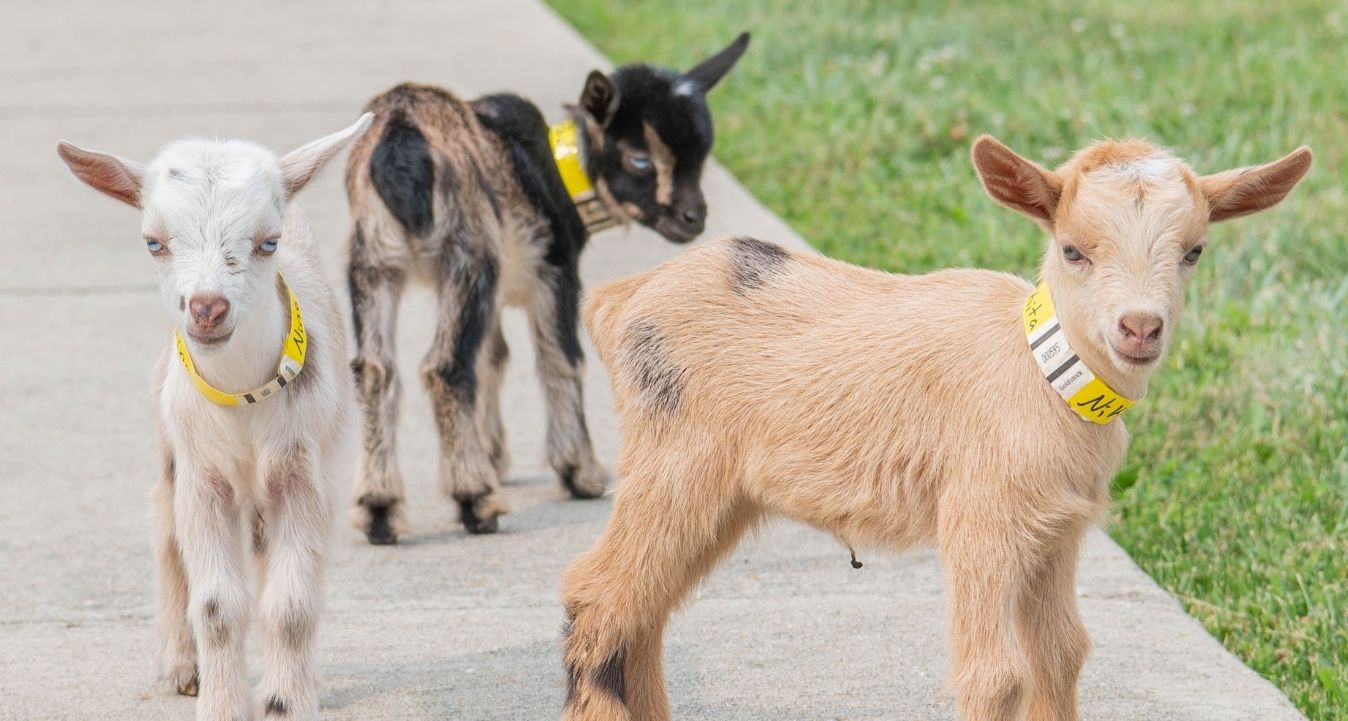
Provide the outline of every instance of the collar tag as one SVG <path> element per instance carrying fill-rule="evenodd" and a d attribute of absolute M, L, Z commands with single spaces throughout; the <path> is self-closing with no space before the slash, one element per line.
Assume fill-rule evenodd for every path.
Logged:
<path fill-rule="evenodd" d="M 1118 394 L 1092 372 L 1072 349 L 1059 322 L 1047 284 L 1042 282 L 1027 299 L 1023 312 L 1025 331 L 1030 350 L 1043 375 L 1056 392 L 1062 397 L 1072 411 L 1084 420 L 1101 425 L 1108 424 L 1133 405 L 1133 401 Z"/>
<path fill-rule="evenodd" d="M 568 192 L 590 234 L 618 225 L 617 221 L 599 197 L 584 167 L 580 153 L 579 130 L 575 119 L 569 119 L 549 128 L 548 138 L 556 165 Z"/>
<path fill-rule="evenodd" d="M 253 404 L 277 394 L 287 384 L 297 377 L 304 367 L 307 345 L 307 335 L 303 322 L 298 298 L 283 277 L 277 274 L 288 295 L 291 316 L 289 329 L 278 366 L 276 377 L 261 386 L 244 393 L 229 393 L 211 386 L 196 370 L 181 332 L 175 331 L 176 349 L 186 371 L 199 391 L 209 400 L 219 405 L 232 406 Z"/>

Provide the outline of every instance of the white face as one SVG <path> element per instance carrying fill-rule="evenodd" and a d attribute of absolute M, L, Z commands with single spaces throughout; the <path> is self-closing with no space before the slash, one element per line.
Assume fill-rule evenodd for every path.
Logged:
<path fill-rule="evenodd" d="M 162 301 L 184 333 L 201 347 L 223 345 L 256 302 L 275 296 L 273 255 L 279 244 L 285 204 L 280 168 L 274 155 L 260 147 L 243 141 L 213 142 L 190 140 L 168 145 L 144 171 L 142 235 L 158 268 Z"/>
<path fill-rule="evenodd" d="M 118 156 L 86 149 L 61 141 L 57 153 L 80 180 L 114 199 L 143 210 L 142 232 L 146 247 L 158 264 L 162 300 L 186 335 L 201 346 L 222 346 L 230 339 L 242 318 L 265 297 L 275 294 L 273 256 L 279 245 L 286 201 L 307 184 L 329 159 L 372 127 L 374 115 L 366 112 L 351 126 L 307 144 L 279 158 L 264 148 L 246 141 L 185 140 L 166 146 L 146 168 Z"/>
<path fill-rule="evenodd" d="M 1120 375 L 1149 370 L 1160 361 L 1168 347 L 1183 306 L 1184 292 L 1207 242 L 1207 206 L 1191 173 L 1176 159 L 1160 155 L 1084 172 L 1067 183 L 1057 209 L 1043 273 L 1070 324 L 1086 333 L 1092 343 L 1103 350 Z"/>

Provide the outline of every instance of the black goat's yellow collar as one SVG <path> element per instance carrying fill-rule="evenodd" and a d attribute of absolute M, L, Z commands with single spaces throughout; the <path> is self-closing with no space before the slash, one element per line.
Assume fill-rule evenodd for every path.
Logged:
<path fill-rule="evenodd" d="M 581 151 L 578 125 L 574 119 L 570 119 L 550 127 L 548 136 L 554 159 L 565 186 L 585 225 L 587 232 L 591 234 L 615 226 L 618 222 L 599 196 L 584 166 Z"/>
<path fill-rule="evenodd" d="M 271 397 L 300 374 L 304 366 L 307 344 L 307 337 L 297 296 L 284 279 L 277 275 L 288 294 L 290 309 L 290 326 L 285 341 L 276 376 L 265 384 L 245 393 L 231 393 L 219 390 L 210 384 L 197 372 L 181 332 L 175 331 L 176 347 L 180 358 L 189 376 L 202 395 L 216 404 L 227 406 L 249 405 Z"/>
<path fill-rule="evenodd" d="M 1084 420 L 1101 425 L 1108 424 L 1133 405 L 1134 401 L 1126 398 L 1112 390 L 1105 382 L 1094 374 L 1072 349 L 1058 319 L 1047 284 L 1042 282 L 1026 301 L 1023 312 L 1025 331 L 1031 352 L 1042 373 L 1053 388 L 1065 401 L 1071 410 Z"/>

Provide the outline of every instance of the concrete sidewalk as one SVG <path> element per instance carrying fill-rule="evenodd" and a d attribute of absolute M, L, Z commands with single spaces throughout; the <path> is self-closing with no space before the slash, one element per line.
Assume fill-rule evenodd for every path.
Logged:
<path fill-rule="evenodd" d="M 162 143 L 187 133 L 247 136 L 282 151 L 349 123 L 369 96 L 406 78 L 441 83 L 466 95 L 511 88 L 536 100 L 554 119 L 602 58 L 537 0 L 454 2 L 233 3 L 210 12 L 185 3 L 25 3 L 6 8 L 0 48 L 0 399 L 0 719 L 190 719 L 194 701 L 174 696 L 154 677 L 153 572 L 145 499 L 156 472 L 149 373 L 169 334 L 133 212 L 78 185 L 53 152 L 58 138 L 144 160 Z M 556 719 L 565 690 L 558 649 L 560 573 L 601 531 L 611 503 L 567 501 L 541 462 L 543 418 L 525 325 L 512 313 L 507 328 L 513 355 L 504 401 L 515 466 L 507 493 L 514 508 L 497 536 L 467 537 L 435 486 L 436 444 L 427 401 L 414 382 L 408 383 L 401 450 L 414 530 L 399 547 L 372 547 L 344 524 L 338 532 L 320 641 L 326 719 Z M 669 627 L 666 658 L 672 702 L 679 719 L 949 719 L 941 578 L 932 553 L 870 558 L 859 572 L 832 538 L 795 525 L 777 524 L 741 548 Z M 1301 719 L 1282 694 L 1233 658 L 1101 533 L 1094 533 L 1082 563 L 1079 600 L 1096 648 L 1080 682 L 1084 718 L 1091 719 Z M 798 246 L 804 243 L 716 165 L 708 170 L 709 235 L 736 231 Z M 645 231 L 608 231 L 594 239 L 583 264 L 586 284 L 649 266 L 679 250 Z M 339 280 L 347 217 L 338 166 L 298 197 L 328 250 L 328 277 Z M 405 301 L 399 340 L 401 369 L 410 379 L 431 337 L 429 296 L 416 292 Z M 592 431 L 601 456 L 611 464 L 619 445 L 603 371 L 592 361 L 586 390 Z"/>

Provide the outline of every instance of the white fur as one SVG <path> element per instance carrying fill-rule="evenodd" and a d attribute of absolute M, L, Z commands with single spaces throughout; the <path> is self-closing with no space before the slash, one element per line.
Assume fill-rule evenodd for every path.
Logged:
<path fill-rule="evenodd" d="M 322 581 L 334 511 L 334 489 L 343 483 L 356 417 L 346 332 L 335 294 L 320 273 L 321 264 L 304 214 L 286 204 L 322 164 L 369 127 L 369 114 L 351 127 L 280 158 L 260 146 L 244 141 L 185 140 L 166 146 L 144 170 L 128 161 L 62 144 L 59 151 L 80 178 L 97 189 L 143 209 L 143 232 L 167 245 L 168 252 L 155 256 L 163 301 L 186 340 L 199 373 L 216 388 L 234 393 L 250 390 L 273 378 L 290 322 L 288 304 L 277 281 L 280 273 L 299 299 L 309 342 L 305 368 L 281 393 L 252 406 L 218 406 L 196 389 L 169 341 L 158 372 L 165 469 L 153 506 L 160 567 L 159 614 L 165 669 L 181 694 L 200 692 L 197 718 L 236 721 L 273 713 L 299 719 L 318 719 L 317 675 L 313 669 L 314 630 L 322 602 Z M 188 300 L 199 294 L 219 294 L 229 301 L 227 339 L 205 347 L 191 338 Z M 260 616 L 264 659 L 261 687 L 256 697 L 247 690 L 244 642 L 251 613 Z M 252 544 L 259 577 L 257 599 L 251 598 L 245 547 Z M 257 251 L 258 241 L 280 234 L 275 254 Z"/>

